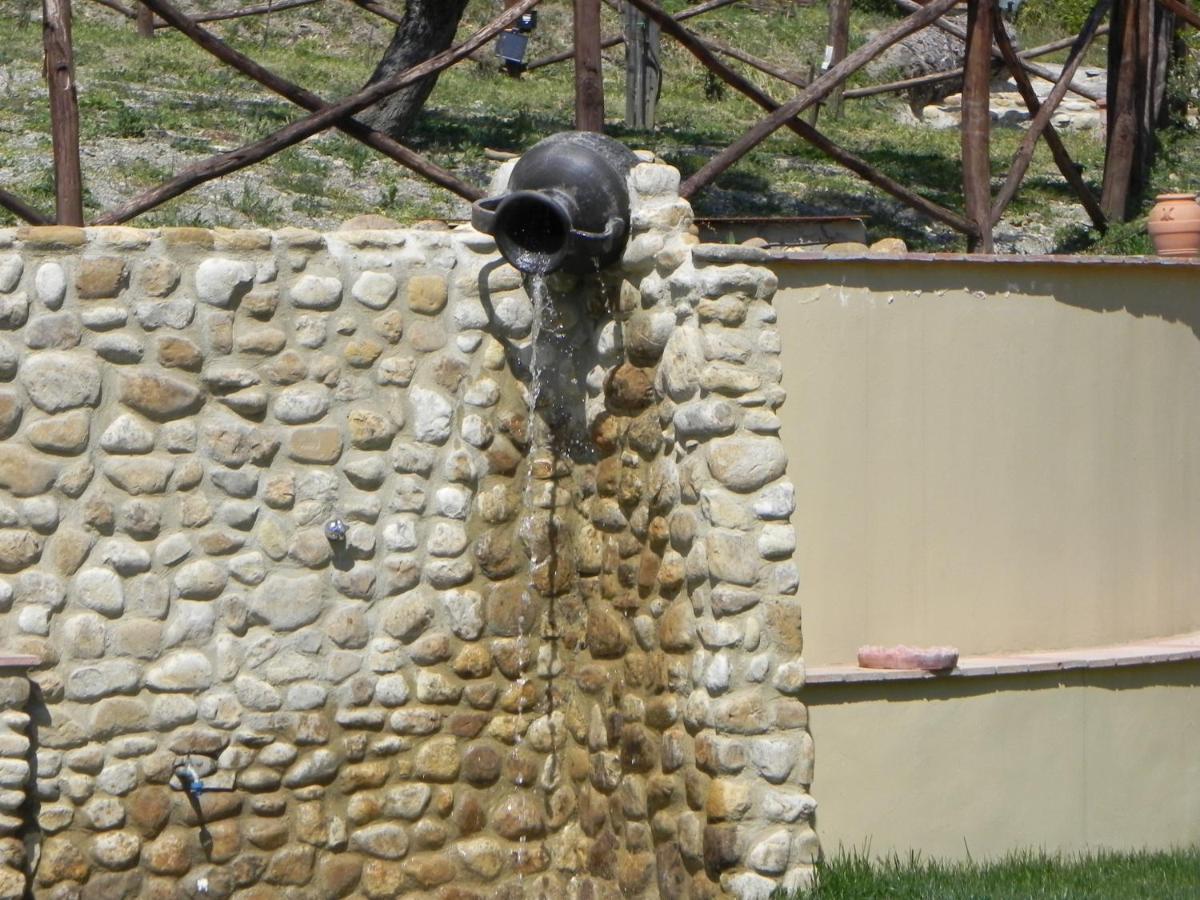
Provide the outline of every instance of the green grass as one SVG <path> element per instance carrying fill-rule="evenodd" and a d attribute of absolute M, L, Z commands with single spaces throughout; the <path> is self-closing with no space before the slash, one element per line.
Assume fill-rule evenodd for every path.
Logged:
<path fill-rule="evenodd" d="M 860 853 L 843 854 L 819 865 L 813 889 L 795 895 L 796 900 L 994 900 L 1192 900 L 1200 896 L 1200 849 L 1155 853 L 1101 853 L 1078 856 L 1063 856 L 1032 852 L 1014 854 L 990 863 L 956 863 L 929 861 L 918 858 L 872 860 Z"/>
<path fill-rule="evenodd" d="M 75 41 L 84 147 L 154 146 L 170 153 L 138 152 L 153 161 L 110 172 L 85 152 L 85 181 L 109 179 L 130 195 L 184 165 L 259 138 L 302 116 L 301 111 L 222 65 L 176 33 L 163 31 L 152 41 L 138 39 L 130 23 L 94 3 L 76 4 Z M 328 132 L 211 187 L 203 200 L 184 197 L 133 222 L 246 226 L 333 223 L 369 211 L 406 219 L 463 216 L 465 204 L 351 139 Z M 486 184 L 496 165 L 484 156 L 485 147 L 520 152 L 551 133 L 573 127 L 573 71 L 569 62 L 512 79 L 489 64 L 466 61 L 443 75 L 408 143 L 432 160 L 476 184 Z M 917 249 L 960 249 L 963 240 L 900 209 L 894 201 L 829 161 L 785 130 L 768 139 L 693 200 L 699 214 L 867 214 L 871 237 L 901 236 Z M 213 31 L 276 72 L 332 100 L 363 85 L 391 35 L 391 25 L 350 5 L 332 2 L 213 26 Z M 718 83 L 682 48 L 664 38 L 664 85 L 654 134 L 631 133 L 620 123 L 625 103 L 621 48 L 606 51 L 606 101 L 610 133 L 634 147 L 653 149 L 688 176 L 762 117 L 758 107 Z M 840 120 L 823 112 L 818 125 L 833 140 L 898 180 L 945 206 L 962 208 L 959 135 L 898 121 L 899 97 L 878 97 L 848 102 Z M 0 0 L 0 75 L 22 75 L 0 98 L 6 114 L 0 122 L 0 184 L 49 210 L 54 188 L 44 172 L 50 149 L 45 89 L 39 79 L 42 36 L 25 0 Z M 802 73 L 821 59 L 826 40 L 827 12 L 823 2 L 804 7 L 787 0 L 753 0 L 689 22 L 691 27 Z M 1124 232 L 1103 238 L 1055 219 L 1074 201 L 1044 148 L 1040 148 L 1006 223 L 1048 223 L 1061 231 L 1061 246 L 1079 252 L 1109 252 L 1136 244 Z M 1163 132 L 1163 151 L 1153 185 L 1192 184 L 1200 164 L 1200 136 L 1193 127 Z M 570 0 L 544 0 L 529 56 L 536 58 L 567 47 L 570 37 Z M 1032 43 L 1064 33 L 1061 22 L 1077 14 L 1078 0 L 1048 0 L 1027 16 Z M 1093 189 L 1099 189 L 1104 149 L 1092 134 L 1068 133 L 1063 138 Z M 855 4 L 851 41 L 855 47 L 896 17 L 887 0 Z M 992 137 L 993 188 L 1000 186 L 1023 132 L 998 127 Z M 1184 111 L 1200 97 L 1199 44 L 1192 36 L 1192 64 L 1180 72 L 1173 88 Z M 740 72 L 781 101 L 794 95 L 794 89 L 735 63 Z M 468 34 L 494 14 L 495 4 L 475 0 L 459 34 Z M 191 0 L 186 9 L 224 8 L 219 0 Z M 615 14 L 605 11 L 605 34 L 620 27 Z M 688 0 L 665 0 L 668 8 L 683 9 Z M 262 189 L 242 185 L 248 177 L 261 183 Z M 0 211 L 0 225 L 16 221 Z M 851 83 L 869 83 L 861 72 Z M 101 211 L 90 201 L 85 214 Z"/>

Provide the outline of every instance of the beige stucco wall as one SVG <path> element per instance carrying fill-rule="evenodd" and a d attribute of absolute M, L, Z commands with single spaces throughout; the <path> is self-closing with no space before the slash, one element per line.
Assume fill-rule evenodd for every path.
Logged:
<path fill-rule="evenodd" d="M 1044 848 L 1050 851 L 1155 848 L 1194 845 L 1200 840 L 1200 708 L 1200 663 L 1184 663 L 1127 669 L 877 685 L 809 686 L 806 690 L 812 735 L 819 748 L 813 791 L 818 802 L 817 823 L 827 853 L 865 849 L 877 856 L 916 851 L 926 857 L 979 859 L 1018 849 Z"/>
<path fill-rule="evenodd" d="M 895 260 L 779 262 L 778 309 L 787 400 L 783 433 L 796 492 L 797 558 L 808 664 L 849 662 L 862 643 L 953 644 L 965 653 L 1087 645 L 1181 632 L 1200 628 L 1200 398 L 1200 267 L 1150 264 L 913 261 Z"/>

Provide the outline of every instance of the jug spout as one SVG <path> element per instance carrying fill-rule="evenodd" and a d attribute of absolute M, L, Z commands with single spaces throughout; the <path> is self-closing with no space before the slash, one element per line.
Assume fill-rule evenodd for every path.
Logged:
<path fill-rule="evenodd" d="M 618 243 L 623 246 L 627 225 L 620 217 L 610 217 L 601 232 L 584 231 L 575 226 L 580 214 L 571 197 L 554 190 L 520 190 L 477 202 L 472 209 L 472 224 L 477 230 L 494 235 L 501 253 L 514 267 L 528 274 L 549 274 L 578 261 L 609 259 Z"/>
<path fill-rule="evenodd" d="M 518 269 L 529 274 L 548 274 L 561 269 L 579 273 L 603 269 L 619 260 L 628 237 L 630 225 L 629 195 L 626 180 L 630 168 L 637 162 L 633 153 L 617 142 L 596 134 L 579 132 L 552 136 L 531 148 L 513 168 L 509 192 L 474 203 L 471 222 L 476 229 L 494 236 L 502 256 Z"/>

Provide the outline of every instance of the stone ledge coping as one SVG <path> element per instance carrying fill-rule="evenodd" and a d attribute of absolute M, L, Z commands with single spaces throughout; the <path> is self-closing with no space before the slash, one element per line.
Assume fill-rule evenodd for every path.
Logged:
<path fill-rule="evenodd" d="M 915 262 L 924 263 L 1006 265 L 1044 265 L 1048 264 L 1093 267 L 1130 266 L 1194 269 L 1200 269 L 1200 258 L 1173 258 L 1150 256 L 1081 256 L 1059 255 L 996 255 L 953 253 L 924 253 L 920 252 L 894 253 L 865 252 L 857 253 L 846 252 L 830 253 L 762 250 L 772 263 L 836 263 L 873 264 Z"/>
<path fill-rule="evenodd" d="M 982 677 L 1065 671 L 1084 669 L 1102 669 L 1200 660 L 1200 631 L 1184 634 L 1114 645 L 990 655 L 961 657 L 957 666 L 946 672 L 939 673 L 910 669 L 871 669 L 850 665 L 815 666 L 807 668 L 806 685 L 872 683 Z"/>
<path fill-rule="evenodd" d="M 0 654 L 0 669 L 15 668 L 34 668 L 42 662 L 38 657 L 29 655 L 6 655 Z"/>

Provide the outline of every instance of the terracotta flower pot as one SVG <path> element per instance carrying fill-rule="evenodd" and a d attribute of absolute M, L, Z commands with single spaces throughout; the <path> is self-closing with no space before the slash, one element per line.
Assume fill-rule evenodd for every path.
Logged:
<path fill-rule="evenodd" d="M 1166 257 L 1191 257 L 1200 256 L 1200 205 L 1195 194 L 1174 193 L 1158 195 L 1148 220 L 1147 227 L 1158 255 Z"/>

